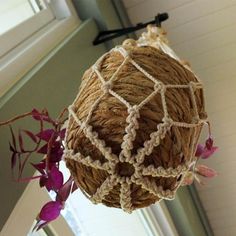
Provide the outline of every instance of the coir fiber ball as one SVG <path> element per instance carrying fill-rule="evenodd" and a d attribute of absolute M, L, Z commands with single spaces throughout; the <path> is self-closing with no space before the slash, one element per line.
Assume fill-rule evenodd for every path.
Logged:
<path fill-rule="evenodd" d="M 65 158 L 67 166 L 70 170 L 77 184 L 84 194 L 94 203 L 102 203 L 111 207 L 121 208 L 128 212 L 138 208 L 146 207 L 162 199 L 173 199 L 185 175 L 194 159 L 195 150 L 202 126 L 206 118 L 204 107 L 202 84 L 190 69 L 172 56 L 165 52 L 168 47 L 158 34 L 154 38 L 149 31 L 151 38 L 161 47 L 154 47 L 152 43 L 141 44 L 140 41 L 127 41 L 121 46 L 116 47 L 103 56 L 84 74 L 78 95 L 73 103 L 69 108 L 69 122 L 67 128 Z"/>

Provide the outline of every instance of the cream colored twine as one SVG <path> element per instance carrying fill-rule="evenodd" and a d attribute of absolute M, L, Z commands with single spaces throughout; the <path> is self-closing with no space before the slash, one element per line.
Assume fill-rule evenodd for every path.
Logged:
<path fill-rule="evenodd" d="M 90 198 L 93 203 L 101 203 L 104 198 L 117 184 L 121 184 L 120 195 L 120 200 L 121 208 L 125 211 L 130 212 L 134 209 L 131 200 L 131 184 L 135 183 L 156 196 L 161 199 L 173 199 L 176 191 L 181 184 L 188 170 L 194 156 L 194 145 L 196 141 L 196 128 L 207 122 L 199 118 L 194 92 L 195 90 L 203 88 L 201 81 L 195 82 L 192 81 L 188 84 L 182 84 L 176 85 L 168 84 L 166 85 L 152 76 L 133 60 L 129 56 L 129 52 L 123 46 L 119 46 L 111 50 L 119 53 L 124 56 L 124 60 L 112 77 L 107 81 L 103 78 L 100 72 L 100 67 L 103 59 L 107 54 L 103 55 L 95 64 L 92 68 L 92 72 L 81 90 L 84 88 L 95 72 L 101 83 L 101 89 L 103 93 L 92 106 L 84 123 L 78 118 L 74 110 L 74 105 L 81 92 L 77 96 L 73 103 L 68 109 L 70 118 L 72 117 L 80 127 L 84 134 L 97 149 L 103 154 L 107 161 L 103 164 L 98 160 L 94 160 L 89 156 L 85 157 L 80 153 L 75 153 L 66 146 L 64 154 L 64 158 L 72 159 L 87 166 L 107 171 L 109 175 L 97 190 L 95 194 Z M 94 131 L 92 126 L 89 123 L 92 114 L 100 102 L 107 94 L 112 95 L 127 107 L 128 115 L 126 120 L 127 124 L 119 156 L 115 155 L 110 147 L 107 147 L 105 141 L 98 138 L 98 133 Z M 157 167 L 150 165 L 146 167 L 143 165 L 144 157 L 150 155 L 155 147 L 159 145 L 161 140 L 165 137 L 166 133 L 173 126 L 195 129 L 195 137 L 191 144 L 191 157 L 188 162 L 175 168 L 170 167 L 166 169 L 162 167 Z M 122 97 L 112 90 L 113 81 L 124 65 L 129 62 L 131 63 L 150 80 L 154 83 L 153 92 L 138 105 L 133 106 Z M 140 109 L 154 97 L 158 92 L 161 96 L 164 115 L 161 123 L 157 125 L 157 131 L 150 133 L 150 139 L 144 142 L 143 147 L 139 148 L 136 155 L 132 155 L 133 143 L 136 137 L 136 130 L 139 128 L 138 119 L 140 115 Z M 169 115 L 165 95 L 165 90 L 174 88 L 175 89 L 189 88 L 195 114 L 193 123 L 189 123 L 173 121 Z M 154 180 L 146 176 L 159 177 L 176 177 L 183 175 L 181 180 L 174 190 L 163 190 L 162 186 L 157 186 Z M 180 62 L 180 60 L 173 52 L 165 42 L 164 37 L 155 37 L 151 35 L 153 40 L 152 44 Z M 135 170 L 133 175 L 129 177 L 120 176 L 115 170 L 116 165 L 123 162 L 127 162 L 133 165 Z M 150 45 L 150 39 L 148 44 L 148 35 L 143 34 L 138 42 L 139 46 L 146 45 Z M 153 31 L 157 36 L 161 33 L 154 27 Z M 188 70 L 190 68 L 185 65 Z"/>

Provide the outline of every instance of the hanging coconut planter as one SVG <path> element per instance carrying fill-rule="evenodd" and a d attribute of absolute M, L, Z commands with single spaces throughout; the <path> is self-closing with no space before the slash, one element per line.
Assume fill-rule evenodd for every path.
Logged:
<path fill-rule="evenodd" d="M 163 199 L 173 199 L 185 176 L 194 160 L 197 143 L 203 124 L 206 120 L 204 105 L 203 87 L 201 82 L 186 64 L 179 59 L 168 46 L 163 30 L 154 26 L 149 26 L 147 33 L 143 33 L 139 40 L 126 40 L 122 46 L 118 46 L 104 55 L 89 69 L 84 74 L 77 97 L 69 108 L 69 118 L 65 141 L 64 159 L 77 185 L 88 198 L 94 203 L 102 203 L 111 207 L 121 208 L 128 212 L 147 206 Z"/>

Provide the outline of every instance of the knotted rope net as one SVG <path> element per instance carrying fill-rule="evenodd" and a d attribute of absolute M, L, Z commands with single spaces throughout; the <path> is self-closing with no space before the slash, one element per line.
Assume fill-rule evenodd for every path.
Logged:
<path fill-rule="evenodd" d="M 111 207 L 121 208 L 129 213 L 135 209 L 145 207 L 163 199 L 173 199 L 177 190 L 194 159 L 195 148 L 203 125 L 206 119 L 206 114 L 204 108 L 203 87 L 201 82 L 194 74 L 189 67 L 181 61 L 167 45 L 165 35 L 161 29 L 149 25 L 148 31 L 138 41 L 126 40 L 122 46 L 118 46 L 105 54 L 84 74 L 78 95 L 69 109 L 69 120 L 66 135 L 66 147 L 64 155 L 67 166 L 70 170 L 77 184 L 84 194 L 94 203 L 102 203 Z"/>

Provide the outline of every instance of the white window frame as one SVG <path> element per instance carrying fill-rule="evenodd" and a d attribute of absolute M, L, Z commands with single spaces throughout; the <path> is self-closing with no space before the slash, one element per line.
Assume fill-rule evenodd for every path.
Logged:
<path fill-rule="evenodd" d="M 7 53 L 13 49 L 18 45 L 38 31 L 46 25 L 56 19 L 55 15 L 52 10 L 48 4 L 46 4 L 46 8 L 19 24 L 14 27 L 0 36 L 0 58 L 7 54 Z"/>
<path fill-rule="evenodd" d="M 34 18 L 35 24 L 26 21 L 19 25 L 18 31 L 18 35 L 23 35 L 24 30 L 20 27 L 26 27 L 33 24 L 33 25 L 40 26 L 34 34 L 27 38 L 22 42 L 10 49 L 10 44 L 14 45 L 16 36 L 9 30 L 9 37 L 3 36 L 0 40 L 0 47 L 6 50 L 0 49 L 0 56 L 3 51 L 4 55 L 0 59 L 0 98 L 18 81 L 35 65 L 57 45 L 76 28 L 79 26 L 80 22 L 72 2 L 72 0 L 50 0 L 49 3 L 50 7 L 54 12 L 54 18 L 49 21 L 43 21 L 43 28 L 37 18 Z M 49 10 L 46 9 L 37 14 L 37 16 L 47 16 L 47 20 L 50 19 Z M 24 33 L 24 38 L 26 34 Z"/>

